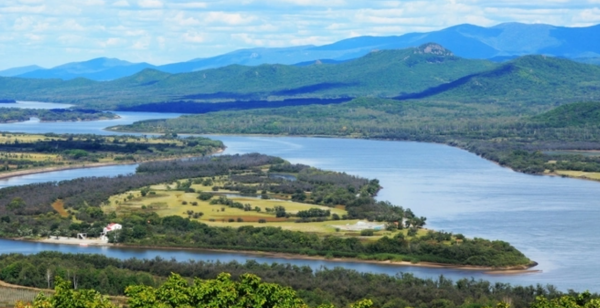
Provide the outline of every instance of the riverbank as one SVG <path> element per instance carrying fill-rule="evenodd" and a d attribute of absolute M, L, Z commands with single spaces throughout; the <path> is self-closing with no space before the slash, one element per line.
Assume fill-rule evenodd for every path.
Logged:
<path fill-rule="evenodd" d="M 498 268 L 486 266 L 464 265 L 450 264 L 430 262 L 422 262 L 414 263 L 406 261 L 376 260 L 367 260 L 355 258 L 329 258 L 321 256 L 311 256 L 298 254 L 243 250 L 212 249 L 206 248 L 177 247 L 159 246 L 144 246 L 121 244 L 112 244 L 100 239 L 89 239 L 83 240 L 81 239 L 62 237 L 57 238 L 53 237 L 45 239 L 14 239 L 35 242 L 54 244 L 104 247 L 119 248 L 150 249 L 156 250 L 175 251 L 188 251 L 228 253 L 250 256 L 291 260 L 303 260 L 353 263 L 364 264 L 386 265 L 402 267 L 416 267 L 473 271 L 482 272 L 486 274 L 501 275 L 516 275 L 525 274 L 542 273 L 542 270 L 533 270 L 532 268 L 538 265 L 534 262 L 528 266 L 524 265 Z"/>
<path fill-rule="evenodd" d="M 146 162 L 174 160 L 178 159 L 198 157 L 194 155 L 187 155 L 185 156 L 173 157 L 169 158 L 153 159 L 137 161 L 134 162 L 130 161 L 116 162 L 94 163 L 86 163 L 71 165 L 49 167 L 28 169 L 26 170 L 12 171 L 4 173 L 0 173 L 0 179 L 7 179 L 12 177 L 29 175 L 47 173 L 51 172 L 78 169 L 82 169 L 103 167 L 123 165 L 130 165 L 142 163 Z M 214 155 L 222 153 L 226 149 L 222 148 L 208 155 Z"/>

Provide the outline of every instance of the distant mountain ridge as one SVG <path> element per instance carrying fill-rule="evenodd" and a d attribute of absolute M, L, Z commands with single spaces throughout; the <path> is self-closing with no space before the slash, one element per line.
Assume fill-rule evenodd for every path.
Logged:
<path fill-rule="evenodd" d="M 467 24 L 459 25 L 436 31 L 421 33 L 410 33 L 398 36 L 386 36 L 382 37 L 364 36 L 346 39 L 334 43 L 321 46 L 310 45 L 278 48 L 260 48 L 242 49 L 217 56 L 158 66 L 146 63 L 133 63 L 116 59 L 100 58 L 88 61 L 70 63 L 49 69 L 40 69 L 7 75 L 0 71 L 0 76 L 17 76 L 25 78 L 57 78 L 65 80 L 81 77 L 99 81 L 112 80 L 132 75 L 148 68 L 152 68 L 168 73 L 185 73 L 237 64 L 249 66 L 257 66 L 263 64 L 308 65 L 319 60 L 323 63 L 336 64 L 361 57 L 375 50 L 402 49 L 412 47 L 416 47 L 429 42 L 435 42 L 453 51 L 456 56 L 471 59 L 486 59 L 499 62 L 510 60 L 520 56 L 538 54 L 566 58 L 587 63 L 600 64 L 600 25 L 576 28 L 539 24 L 506 23 L 491 27 L 483 27 Z"/>
<path fill-rule="evenodd" d="M 29 65 L 31 66 L 17 67 L 8 69 L 0 71 L 0 77 L 12 77 L 21 75 L 30 72 L 42 69 L 45 69 L 41 67 L 36 65 Z"/>
<path fill-rule="evenodd" d="M 155 66 L 147 63 L 133 63 L 113 58 L 96 58 L 82 62 L 75 62 L 69 63 L 49 69 L 38 69 L 21 74 L 16 76 L 24 78 L 51 79 L 56 78 L 66 80 L 78 78 L 85 78 L 98 81 L 108 80 L 112 80 L 132 75 L 148 68 L 156 68 Z"/>
<path fill-rule="evenodd" d="M 57 79 L 0 78 L 0 97 L 12 98 L 22 100 L 59 101 L 111 109 L 145 104 L 170 102 L 209 103 L 219 103 L 237 101 L 280 101 L 288 99 L 334 99 L 364 96 L 378 96 L 389 97 L 418 92 L 450 82 L 464 76 L 492 69 L 499 64 L 490 61 L 467 59 L 454 56 L 452 52 L 437 44 L 431 43 L 416 48 L 374 51 L 360 58 L 336 64 L 315 63 L 303 66 L 272 64 L 253 66 L 234 65 L 188 73 L 170 74 L 150 68 L 130 76 L 111 81 L 99 82 L 81 78 L 64 81 Z"/>

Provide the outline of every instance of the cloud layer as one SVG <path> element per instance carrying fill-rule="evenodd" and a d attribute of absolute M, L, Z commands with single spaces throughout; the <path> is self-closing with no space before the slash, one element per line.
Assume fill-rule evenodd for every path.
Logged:
<path fill-rule="evenodd" d="M 380 0 L 207 0 L 203 1 L 131 0 L 4 0 L 0 5 L 0 69 L 35 64 L 49 67 L 69 62 L 80 61 L 102 56 L 115 57 L 135 62 L 145 61 L 155 64 L 161 64 L 211 56 L 241 48 L 256 47 L 276 47 L 312 44 L 326 44 L 345 38 L 363 35 L 400 35 L 408 32 L 431 31 L 462 23 L 491 26 L 504 22 L 542 23 L 565 26 L 585 26 L 600 23 L 600 0 L 553 0 L 539 1 L 493 0 L 489 1 L 475 0 L 384 1 Z"/>

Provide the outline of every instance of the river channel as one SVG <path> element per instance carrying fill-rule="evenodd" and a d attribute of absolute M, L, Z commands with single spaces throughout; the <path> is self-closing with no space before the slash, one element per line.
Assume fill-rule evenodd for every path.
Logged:
<path fill-rule="evenodd" d="M 525 175 L 500 167 L 473 154 L 444 145 L 420 143 L 342 139 L 233 136 L 208 136 L 223 141 L 227 147 L 225 154 L 258 152 L 282 157 L 290 161 L 380 180 L 384 188 L 377 197 L 411 209 L 418 215 L 426 216 L 428 228 L 462 233 L 469 237 L 478 237 L 508 241 L 532 259 L 541 264 L 537 267 L 542 273 L 514 275 L 491 275 L 476 271 L 406 267 L 340 262 L 272 258 L 226 253 L 125 249 L 43 244 L 0 240 L 0 253 L 16 252 L 33 253 L 45 250 L 59 250 L 65 252 L 99 253 L 120 258 L 153 258 L 157 256 L 167 259 L 237 261 L 255 259 L 260 262 L 276 262 L 310 266 L 314 268 L 342 266 L 364 272 L 384 273 L 393 275 L 400 272 L 412 273 L 420 277 L 436 277 L 440 275 L 453 279 L 472 278 L 523 285 L 538 284 L 552 284 L 561 289 L 600 291 L 600 239 L 600 202 L 599 193 L 600 183 L 566 178 Z M 87 133 L 91 132 L 107 134 L 100 128 L 145 119 L 173 117 L 177 114 L 129 113 L 117 112 L 122 119 L 109 121 L 74 123 L 42 123 L 31 121 L 24 123 L 0 124 L 0 131 L 40 133 L 51 132 Z M 94 175 L 113 175 L 130 173 L 135 170 L 135 164 L 79 170 L 71 170 L 18 177 L 0 181 L 0 187 Z"/>

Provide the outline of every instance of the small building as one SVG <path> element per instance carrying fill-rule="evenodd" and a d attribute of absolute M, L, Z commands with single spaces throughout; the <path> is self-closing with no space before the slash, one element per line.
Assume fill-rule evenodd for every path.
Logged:
<path fill-rule="evenodd" d="M 121 230 L 122 229 L 122 225 L 115 223 L 110 223 L 110 224 L 106 226 L 103 230 L 103 234 L 105 235 L 109 232 L 117 230 Z"/>
<path fill-rule="evenodd" d="M 122 229 L 122 225 L 121 224 L 113 223 L 109 223 L 104 229 L 103 227 L 103 231 L 101 235 L 101 240 L 106 241 L 108 241 L 109 240 L 107 235 L 108 235 L 109 232 Z"/>

